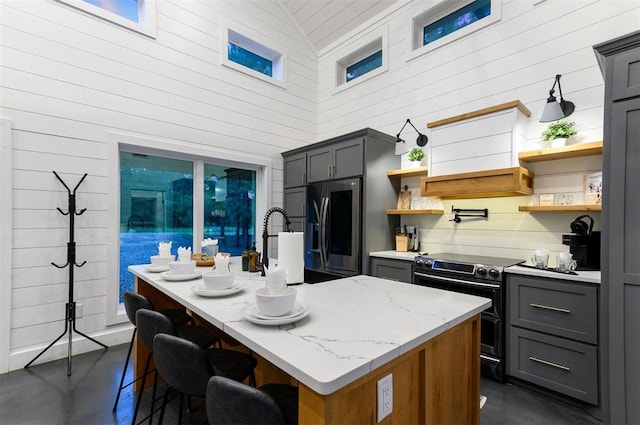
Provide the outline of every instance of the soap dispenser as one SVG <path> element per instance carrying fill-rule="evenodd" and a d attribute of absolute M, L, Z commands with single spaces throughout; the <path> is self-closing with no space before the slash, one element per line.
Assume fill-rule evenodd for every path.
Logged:
<path fill-rule="evenodd" d="M 248 271 L 251 272 L 257 272 L 259 271 L 258 266 L 260 257 L 260 253 L 256 251 L 255 241 L 248 255 Z"/>
<path fill-rule="evenodd" d="M 246 246 L 244 251 L 243 251 L 241 255 L 242 271 L 248 271 L 249 269 L 249 256 L 250 252 L 248 246 Z"/>

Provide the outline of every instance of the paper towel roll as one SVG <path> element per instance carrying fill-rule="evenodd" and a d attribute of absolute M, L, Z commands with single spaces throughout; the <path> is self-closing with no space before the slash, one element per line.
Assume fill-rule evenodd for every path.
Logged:
<path fill-rule="evenodd" d="M 304 232 L 278 232 L 278 266 L 287 269 L 287 276 L 286 280 L 288 284 L 301 283 L 304 281 Z"/>

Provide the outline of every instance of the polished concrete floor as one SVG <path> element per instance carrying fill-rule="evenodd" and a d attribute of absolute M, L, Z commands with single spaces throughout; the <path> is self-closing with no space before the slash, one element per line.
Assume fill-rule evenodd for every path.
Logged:
<path fill-rule="evenodd" d="M 0 425 L 58 424 L 130 424 L 135 400 L 130 387 L 124 390 L 116 413 L 111 413 L 126 352 L 127 345 L 119 345 L 106 351 L 101 350 L 72 357 L 72 375 L 67 377 L 67 359 L 60 360 L 0 375 Z M 481 423 L 486 424 L 546 424 L 601 424 L 597 420 L 584 411 L 517 385 L 500 383 L 483 379 L 480 391 L 489 398 L 481 411 Z M 190 414 L 182 418 L 185 424 L 206 424 L 206 416 L 200 402 L 194 400 Z M 169 411 L 164 423 L 173 424 L 177 422 L 176 403 Z M 147 415 L 150 399 L 145 397 L 140 416 Z M 146 396 L 150 396 L 151 391 L 145 391 Z"/>

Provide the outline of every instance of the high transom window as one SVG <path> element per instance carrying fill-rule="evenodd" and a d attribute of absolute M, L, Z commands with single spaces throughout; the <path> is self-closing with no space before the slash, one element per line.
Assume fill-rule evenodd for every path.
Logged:
<path fill-rule="evenodd" d="M 372 71 L 377 68 L 382 67 L 382 50 L 380 50 L 375 53 L 351 65 L 346 68 L 346 81 L 348 82 L 365 74 Z"/>
<path fill-rule="evenodd" d="M 156 0 L 58 0 L 59 2 L 70 6 L 120 26 L 146 35 L 154 38 L 156 34 Z"/>
<path fill-rule="evenodd" d="M 426 45 L 446 36 L 490 15 L 491 13 L 491 0 L 476 0 L 471 3 L 436 21 L 427 25 L 423 29 L 423 45 Z"/>

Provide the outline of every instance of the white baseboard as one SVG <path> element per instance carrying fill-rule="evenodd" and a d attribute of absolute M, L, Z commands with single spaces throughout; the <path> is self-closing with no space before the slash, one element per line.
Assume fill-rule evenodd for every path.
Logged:
<path fill-rule="evenodd" d="M 133 325 L 130 323 L 118 326 L 114 326 L 98 332 L 87 335 L 110 347 L 121 344 L 130 342 L 133 329 Z M 9 371 L 17 370 L 22 368 L 40 353 L 50 342 L 39 346 L 34 346 L 23 349 L 15 350 L 11 351 L 9 355 Z M 68 337 L 66 334 L 55 344 L 37 359 L 31 366 L 48 362 L 68 357 Z M 74 332 L 72 344 L 72 356 L 80 354 L 103 349 L 101 346 L 81 336 Z"/>

